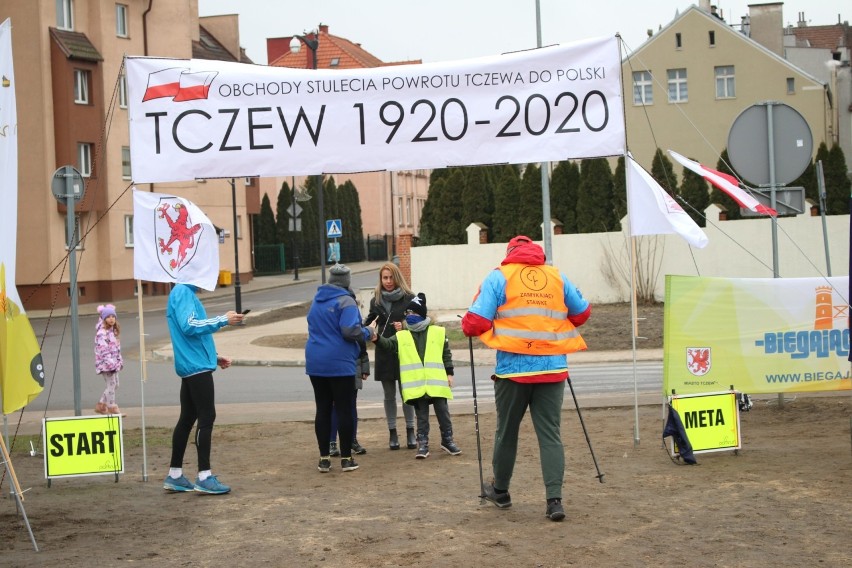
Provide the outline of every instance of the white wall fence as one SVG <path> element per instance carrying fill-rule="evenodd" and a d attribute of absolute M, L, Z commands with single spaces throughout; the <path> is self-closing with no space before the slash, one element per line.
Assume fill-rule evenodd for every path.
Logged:
<path fill-rule="evenodd" d="M 664 300 L 665 274 L 710 277 L 745 278 L 773 278 L 772 220 L 768 219 L 718 221 L 720 209 L 712 203 L 706 210 L 708 246 L 701 250 L 692 248 L 678 235 L 668 235 L 636 238 L 637 266 L 646 274 L 656 272 L 656 278 L 644 276 L 642 281 L 653 284 L 654 296 L 659 301 Z M 466 309 L 487 273 L 499 265 L 505 256 L 506 243 L 479 244 L 479 226 L 472 224 L 468 229 L 468 244 L 415 247 L 411 249 L 411 284 L 414 291 L 426 293 L 429 309 Z M 585 297 L 592 303 L 630 302 L 630 241 L 624 229 L 619 232 L 560 235 L 552 235 L 553 263 L 577 285 Z M 828 276 L 822 218 L 818 216 L 800 215 L 778 219 L 777 239 L 779 276 L 783 278 Z M 850 215 L 826 216 L 827 238 L 832 276 L 849 275 Z M 626 217 L 621 227 L 628 226 Z"/>

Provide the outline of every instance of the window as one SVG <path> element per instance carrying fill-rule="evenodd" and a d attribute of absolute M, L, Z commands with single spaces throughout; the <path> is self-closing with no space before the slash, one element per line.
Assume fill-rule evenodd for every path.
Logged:
<path fill-rule="evenodd" d="M 74 30 L 73 21 L 73 0 L 56 0 L 57 28 L 61 29 L 70 30 Z"/>
<path fill-rule="evenodd" d="M 116 33 L 117 37 L 128 38 L 128 7 L 123 4 L 116 4 Z"/>
<path fill-rule="evenodd" d="M 122 75 L 119 79 L 118 92 L 119 100 L 119 104 L 120 108 L 126 109 L 128 105 L 128 97 L 126 76 Z"/>
<path fill-rule="evenodd" d="M 399 197 L 397 201 L 397 224 L 402 227 L 403 223 L 402 211 L 403 205 L 403 198 Z"/>
<path fill-rule="evenodd" d="M 89 86 L 90 74 L 87 70 L 74 69 L 74 102 L 77 104 L 89 104 Z"/>
<path fill-rule="evenodd" d="M 711 46 L 715 46 L 715 31 L 710 30 L 708 34 L 709 36 L 709 45 Z"/>
<path fill-rule="evenodd" d="M 633 73 L 633 101 L 634 105 L 649 105 L 653 103 L 652 77 L 650 71 L 637 71 Z"/>
<path fill-rule="evenodd" d="M 736 96 L 735 87 L 735 79 L 734 66 L 715 66 L 716 96 L 717 99 L 733 98 Z"/>
<path fill-rule="evenodd" d="M 238 215 L 236 219 L 236 225 L 235 230 L 237 239 L 242 239 L 242 235 L 241 224 L 242 226 L 241 216 Z"/>
<path fill-rule="evenodd" d="M 92 144 L 88 143 L 78 143 L 78 161 L 77 168 L 83 177 L 90 177 L 92 174 Z"/>
<path fill-rule="evenodd" d="M 675 36 L 676 48 L 679 49 L 682 47 L 682 38 L 681 33 L 676 33 Z"/>
<path fill-rule="evenodd" d="M 688 102 L 687 77 L 687 69 L 667 69 L 668 83 L 668 98 L 669 102 Z"/>
<path fill-rule="evenodd" d="M 407 196 L 406 201 L 406 224 L 410 226 L 412 223 L 412 217 L 411 198 Z"/>
<path fill-rule="evenodd" d="M 131 159 L 130 148 L 127 146 L 123 146 L 121 150 L 122 162 L 122 178 L 126 180 L 132 179 Z"/>
<path fill-rule="evenodd" d="M 795 79 L 792 77 L 788 77 L 786 80 L 787 90 L 787 94 L 795 94 Z"/>
<path fill-rule="evenodd" d="M 330 63 L 330 67 L 338 67 L 339 65 L 340 59 L 339 57 L 335 57 L 331 59 Z"/>
<path fill-rule="evenodd" d="M 125 248 L 134 248 L 133 223 L 133 215 L 124 215 L 124 232 Z"/>
<path fill-rule="evenodd" d="M 248 187 L 250 187 L 254 186 L 254 178 L 250 177 L 245 177 L 244 180 L 244 185 Z"/>

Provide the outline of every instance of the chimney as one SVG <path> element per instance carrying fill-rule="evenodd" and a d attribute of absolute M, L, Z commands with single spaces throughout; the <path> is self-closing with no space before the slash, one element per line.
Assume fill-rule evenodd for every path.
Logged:
<path fill-rule="evenodd" d="M 799 28 L 802 28 L 807 27 L 807 22 L 805 19 L 805 13 L 803 12 L 799 12 L 798 16 L 798 20 L 797 24 Z"/>
<path fill-rule="evenodd" d="M 699 9 L 704 12 L 710 15 L 711 11 L 710 0 L 700 0 L 699 3 Z"/>
<path fill-rule="evenodd" d="M 750 38 L 759 43 L 777 55 L 783 57 L 783 14 L 782 10 L 783 2 L 761 4 L 749 4 Z"/>

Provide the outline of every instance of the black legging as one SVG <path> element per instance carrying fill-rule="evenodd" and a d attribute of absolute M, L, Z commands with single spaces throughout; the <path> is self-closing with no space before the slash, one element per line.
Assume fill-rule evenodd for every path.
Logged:
<path fill-rule="evenodd" d="M 212 370 L 197 374 L 181 379 L 180 401 L 181 411 L 179 419 L 173 433 L 171 462 L 169 467 L 181 469 L 186 448 L 193 426 L 197 419 L 196 440 L 198 459 L 198 471 L 210 470 L 210 458 L 212 439 L 212 431 L 216 416 L 214 397 L 214 384 Z"/>
<path fill-rule="evenodd" d="M 353 437 L 352 394 L 354 387 L 354 375 L 338 377 L 327 377 L 310 375 L 310 379 L 313 387 L 316 405 L 315 430 L 318 445 L 321 456 L 328 456 L 330 451 L 331 420 L 333 408 L 337 409 L 338 417 L 341 458 L 351 458 L 351 448 Z"/>

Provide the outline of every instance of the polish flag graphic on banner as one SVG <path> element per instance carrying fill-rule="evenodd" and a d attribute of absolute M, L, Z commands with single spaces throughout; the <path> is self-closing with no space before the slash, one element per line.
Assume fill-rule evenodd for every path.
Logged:
<path fill-rule="evenodd" d="M 179 92 L 181 88 L 181 75 L 189 69 L 176 67 L 174 68 L 169 68 L 149 74 L 147 87 L 143 97 L 142 102 L 158 98 L 175 97 Z"/>
<path fill-rule="evenodd" d="M 173 100 L 177 102 L 203 99 L 207 99 L 211 83 L 218 74 L 216 71 L 205 71 L 207 72 L 187 73 L 183 73 L 180 77 L 180 83 L 178 92 Z"/>
<path fill-rule="evenodd" d="M 732 176 L 706 167 L 671 150 L 668 150 L 669 154 L 678 162 L 685 167 L 699 175 L 704 179 L 727 194 L 742 207 L 759 214 L 777 216 L 776 210 L 761 204 L 754 198 L 745 191 L 740 188 L 738 180 Z"/>

